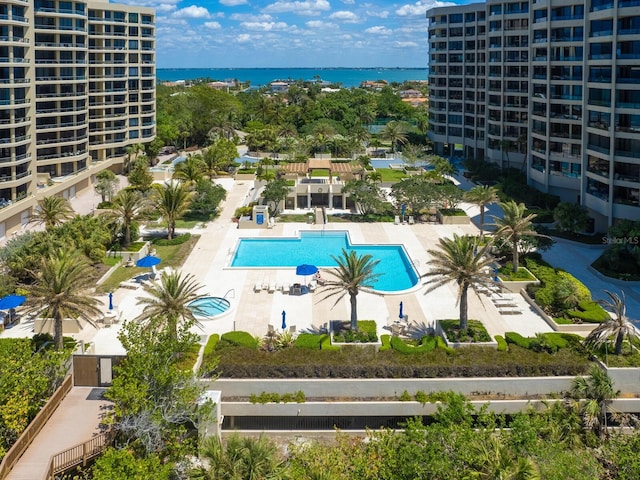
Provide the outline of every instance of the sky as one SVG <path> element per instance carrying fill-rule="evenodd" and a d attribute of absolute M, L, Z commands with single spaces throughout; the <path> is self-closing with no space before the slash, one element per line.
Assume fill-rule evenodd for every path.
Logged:
<path fill-rule="evenodd" d="M 426 68 L 427 64 L 427 28 L 426 11 L 433 7 L 454 4 L 437 0 L 419 0 L 414 2 L 379 0 L 112 0 L 112 2 L 156 8 L 157 68 L 231 68 L 404 67 Z"/>

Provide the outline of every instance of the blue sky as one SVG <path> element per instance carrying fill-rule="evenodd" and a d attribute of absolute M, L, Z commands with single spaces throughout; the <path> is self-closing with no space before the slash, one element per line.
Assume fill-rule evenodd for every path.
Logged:
<path fill-rule="evenodd" d="M 157 15 L 157 67 L 162 68 L 225 68 L 352 67 L 427 67 L 427 24 L 425 13 L 431 7 L 453 4 L 434 0 L 420 0 L 416 2 L 370 0 L 114 0 L 118 3 L 155 7 Z"/>

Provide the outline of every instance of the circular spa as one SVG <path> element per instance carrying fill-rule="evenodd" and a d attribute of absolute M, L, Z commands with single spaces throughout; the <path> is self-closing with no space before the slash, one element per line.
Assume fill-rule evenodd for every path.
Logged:
<path fill-rule="evenodd" d="M 230 302 L 226 298 L 216 297 L 204 297 L 190 303 L 189 307 L 193 310 L 196 317 L 209 319 L 217 317 L 228 311 L 230 307 Z"/>

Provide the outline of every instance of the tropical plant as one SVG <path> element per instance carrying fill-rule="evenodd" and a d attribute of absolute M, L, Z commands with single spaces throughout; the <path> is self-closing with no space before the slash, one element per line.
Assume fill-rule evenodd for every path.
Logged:
<path fill-rule="evenodd" d="M 365 180 L 350 180 L 346 182 L 343 188 L 343 194 L 348 195 L 355 205 L 360 214 L 365 215 L 374 213 L 382 208 L 384 195 L 382 191 L 377 183 L 365 177 Z"/>
<path fill-rule="evenodd" d="M 391 148 L 392 153 L 395 153 L 397 144 L 406 144 L 408 140 L 407 139 L 407 126 L 405 122 L 395 121 L 395 120 L 387 123 L 384 127 L 380 133 L 380 137 L 390 142 Z"/>
<path fill-rule="evenodd" d="M 485 209 L 487 205 L 495 203 L 499 201 L 498 192 L 497 188 L 486 185 L 479 185 L 464 193 L 464 200 L 480 207 L 480 236 L 482 236 L 483 232 Z"/>
<path fill-rule="evenodd" d="M 470 287 L 477 296 L 480 288 L 488 288 L 492 286 L 492 266 L 496 260 L 489 254 L 490 244 L 480 246 L 478 237 L 466 235 L 461 237 L 454 233 L 453 238 L 440 238 L 437 250 L 427 250 L 431 258 L 428 262 L 431 268 L 423 277 L 433 277 L 424 284 L 428 287 L 425 294 L 454 281 L 458 287 L 457 305 L 459 304 L 460 329 L 465 331 L 468 327 L 468 291 Z"/>
<path fill-rule="evenodd" d="M 148 204 L 147 200 L 144 197 L 139 191 L 130 189 L 123 189 L 114 198 L 112 204 L 111 209 L 103 214 L 111 224 L 118 225 L 122 235 L 122 246 L 127 248 L 133 240 L 132 238 L 132 227 L 138 219 L 142 217 Z"/>
<path fill-rule="evenodd" d="M 74 217 L 74 212 L 68 200 L 62 197 L 52 195 L 39 200 L 37 206 L 32 212 L 29 222 L 45 226 L 45 230 L 49 230 Z"/>
<path fill-rule="evenodd" d="M 144 193 L 150 189 L 153 183 L 153 176 L 149 169 L 148 161 L 145 155 L 134 160 L 133 167 L 128 174 L 128 179 L 130 186 Z"/>
<path fill-rule="evenodd" d="M 154 185 L 151 197 L 151 202 L 167 223 L 168 239 L 171 240 L 175 233 L 176 222 L 189 208 L 195 194 L 184 185 L 180 183 L 171 182 L 160 185 Z"/>
<path fill-rule="evenodd" d="M 89 294 L 89 289 L 95 286 L 91 268 L 86 259 L 75 250 L 65 249 L 58 249 L 42 260 L 38 270 L 31 273 L 36 282 L 27 289 L 35 304 L 34 311 L 37 311 L 42 318 L 51 318 L 54 322 L 54 342 L 58 350 L 63 349 L 63 321 L 67 318 L 87 320 L 90 324 L 95 325 L 94 319 L 100 315 L 99 301 Z"/>
<path fill-rule="evenodd" d="M 133 144 L 125 147 L 126 159 L 124 166 L 124 172 L 128 174 L 132 162 L 131 157 L 133 154 L 133 164 L 135 164 L 137 160 L 140 153 L 144 152 L 144 145 L 139 143 L 137 144 Z"/>
<path fill-rule="evenodd" d="M 597 365 L 592 365 L 588 372 L 588 376 L 584 376 L 576 377 L 572 384 L 571 393 L 574 399 L 582 400 L 581 409 L 584 424 L 587 428 L 591 428 L 597 435 L 602 436 L 607 434 L 607 414 L 619 415 L 610 408 L 611 401 L 620 394 L 620 391 L 614 389 L 613 381 L 603 369 Z"/>
<path fill-rule="evenodd" d="M 566 202 L 560 202 L 554 210 L 553 215 L 556 225 L 559 230 L 574 233 L 583 232 L 586 228 L 589 216 L 587 208 L 583 206 Z"/>
<path fill-rule="evenodd" d="M 358 319 L 357 310 L 357 296 L 361 288 L 371 288 L 378 278 L 382 275 L 374 271 L 380 260 L 375 259 L 369 254 L 358 256 L 355 250 L 350 250 L 342 249 L 342 257 L 336 257 L 332 255 L 332 259 L 337 263 L 337 267 L 327 271 L 333 278 L 326 279 L 324 288 L 327 293 L 322 300 L 337 296 L 334 306 L 348 294 L 349 296 L 351 310 L 350 321 L 352 331 L 357 331 L 358 327 L 357 323 Z"/>
<path fill-rule="evenodd" d="M 210 147 L 206 149 L 203 156 L 204 160 L 206 173 L 209 175 L 210 180 L 212 180 L 219 170 L 225 170 L 232 165 L 238 155 L 236 146 L 233 141 L 223 138 L 217 138 Z"/>
<path fill-rule="evenodd" d="M 97 181 L 93 189 L 101 196 L 101 200 L 103 203 L 108 200 L 111 201 L 113 196 L 115 193 L 119 184 L 118 179 L 114 172 L 108 169 L 104 169 L 95 176 Z"/>
<path fill-rule="evenodd" d="M 263 435 L 258 438 L 242 437 L 235 433 L 226 440 L 226 446 L 216 435 L 207 438 L 201 448 L 200 455 L 206 462 L 206 466 L 200 467 L 191 472 L 191 478 L 195 480 L 239 479 L 254 480 L 268 479 L 277 480 L 287 478 L 288 467 L 280 455 L 276 444 Z"/>
<path fill-rule="evenodd" d="M 176 163 L 173 178 L 182 181 L 190 187 L 198 183 L 198 182 L 203 176 L 206 167 L 201 155 L 197 154 L 198 155 L 190 155 L 182 162 Z"/>
<path fill-rule="evenodd" d="M 179 323 L 189 322 L 201 327 L 196 315 L 200 312 L 197 307 L 190 307 L 189 303 L 204 297 L 199 292 L 202 287 L 190 273 L 184 276 L 179 272 L 174 270 L 168 272 L 164 270 L 158 282 L 152 282 L 144 285 L 145 296 L 137 298 L 137 304 L 144 306 L 143 310 L 136 320 L 143 321 L 153 330 L 166 330 L 177 339 Z"/>
<path fill-rule="evenodd" d="M 502 239 L 511 244 L 512 248 L 513 264 L 513 273 L 517 272 L 519 265 L 519 247 L 524 237 L 546 237 L 537 232 L 533 227 L 532 221 L 536 218 L 537 214 L 526 214 L 526 207 L 524 203 L 516 203 L 515 201 L 499 202 L 499 204 L 503 212 L 503 217 L 496 216 L 492 216 L 496 229 L 493 234 L 496 239 Z"/>
<path fill-rule="evenodd" d="M 619 295 L 609 291 L 605 291 L 610 300 L 602 300 L 598 302 L 613 314 L 609 319 L 603 322 L 590 332 L 584 341 L 585 345 L 592 347 L 599 347 L 609 341 L 610 337 L 615 337 L 615 343 L 614 354 L 619 355 L 622 353 L 623 342 L 625 337 L 629 339 L 630 348 L 633 349 L 632 340 L 639 336 L 637 328 L 631 323 L 626 315 L 626 304 L 624 292 Z"/>
<path fill-rule="evenodd" d="M 270 214 L 274 217 L 278 215 L 280 206 L 287 196 L 291 189 L 287 185 L 286 179 L 273 179 L 267 183 L 263 190 L 262 196 L 267 203 L 271 203 L 273 207 Z"/>

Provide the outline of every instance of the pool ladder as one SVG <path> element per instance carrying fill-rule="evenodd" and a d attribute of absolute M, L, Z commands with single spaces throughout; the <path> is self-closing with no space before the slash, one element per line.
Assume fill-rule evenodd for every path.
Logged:
<path fill-rule="evenodd" d="M 233 288 L 227 291 L 223 297 L 225 300 L 227 297 L 227 295 L 232 294 L 229 298 L 235 298 L 235 289 Z"/>

